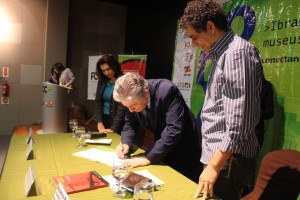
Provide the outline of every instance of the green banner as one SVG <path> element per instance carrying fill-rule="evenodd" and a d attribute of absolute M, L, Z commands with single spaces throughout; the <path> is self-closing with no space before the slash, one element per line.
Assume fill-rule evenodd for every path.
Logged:
<path fill-rule="evenodd" d="M 228 21 L 230 26 L 234 32 L 250 42 L 260 51 L 263 64 L 265 78 L 272 83 L 274 90 L 274 115 L 272 119 L 265 121 L 265 137 L 259 160 L 268 152 L 281 149 L 292 149 L 300 151 L 300 91 L 299 93 L 300 84 L 300 0 L 232 0 L 222 5 L 227 13 Z M 197 119 L 197 123 L 202 123 L 199 117 L 204 99 L 207 80 L 206 81 L 207 74 L 205 70 L 209 67 L 208 59 L 206 54 L 200 49 L 196 49 L 194 56 L 194 65 L 190 67 L 193 71 L 193 81 L 191 91 L 191 95 L 185 98 L 190 100 L 190 107 Z M 178 45 L 178 43 L 187 44 L 182 39 L 181 41 L 177 30 L 175 57 L 183 48 L 188 49 L 183 45 Z M 173 74 L 180 70 L 183 66 L 178 67 L 175 62 L 173 69 Z M 180 57 L 183 61 L 185 53 Z"/>
<path fill-rule="evenodd" d="M 265 76 L 273 85 L 275 94 L 274 111 L 275 113 L 272 119 L 265 121 L 265 125 L 266 133 L 262 153 L 263 154 L 270 151 L 280 149 L 294 149 L 300 151 L 300 94 L 299 90 L 300 84 L 300 80 L 297 75 L 300 74 L 300 14 L 299 10 L 300 4 L 300 0 L 233 0 L 223 4 L 223 7 L 227 13 L 229 23 L 233 31 L 256 46 L 261 54 Z M 192 77 L 191 96 L 185 96 L 186 99 L 190 98 L 190 108 L 198 119 L 204 101 L 206 82 L 205 69 L 210 64 L 206 62 L 206 54 L 200 49 L 196 49 L 194 56 L 194 66 L 189 67 L 193 70 Z M 185 63 L 181 64 L 180 59 L 184 60 L 186 53 L 182 52 L 184 48 L 186 52 L 190 52 L 187 38 L 180 39 L 180 31 L 177 31 L 175 55 L 175 60 L 173 68 L 173 81 L 176 81 L 176 72 L 184 71 Z M 181 55 L 179 60 L 176 55 Z M 180 72 L 185 76 L 187 74 Z"/>
<path fill-rule="evenodd" d="M 229 13 L 228 16 L 232 15 L 232 11 L 239 13 L 238 9 L 242 7 L 241 15 L 233 18 L 231 26 L 236 33 L 245 37 L 259 49 L 262 58 L 265 77 L 273 84 L 275 91 L 275 116 L 270 120 L 266 121 L 266 136 L 264 141 L 263 152 L 279 149 L 291 149 L 300 150 L 300 94 L 299 90 L 300 84 L 300 79 L 298 78 L 300 74 L 300 14 L 299 10 L 300 0 L 260 0 L 242 1 L 234 0 L 224 4 L 224 9 Z M 251 16 L 254 20 L 250 20 Z"/>

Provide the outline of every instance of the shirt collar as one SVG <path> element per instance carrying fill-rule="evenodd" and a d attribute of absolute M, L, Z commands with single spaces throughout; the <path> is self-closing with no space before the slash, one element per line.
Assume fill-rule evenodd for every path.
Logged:
<path fill-rule="evenodd" d="M 227 45 L 232 39 L 234 35 L 233 30 L 232 32 L 231 30 L 226 33 L 225 34 L 221 39 L 214 44 L 209 52 L 212 56 L 213 59 L 214 57 L 214 59 L 218 57 L 224 52 L 226 48 L 225 48 Z"/>

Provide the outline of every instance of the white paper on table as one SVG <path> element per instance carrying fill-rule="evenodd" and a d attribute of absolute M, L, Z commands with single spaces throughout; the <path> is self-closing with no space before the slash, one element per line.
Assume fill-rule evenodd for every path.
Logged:
<path fill-rule="evenodd" d="M 104 178 L 109 184 L 109 188 L 114 191 L 116 191 L 117 188 L 116 183 L 116 179 L 112 177 L 114 176 L 111 175 L 105 175 L 107 176 L 102 176 L 102 178 Z"/>
<path fill-rule="evenodd" d="M 87 139 L 86 138 L 85 143 L 96 144 L 103 144 L 107 145 L 112 143 L 112 139 L 100 139 L 96 140 L 92 139 Z"/>
<path fill-rule="evenodd" d="M 164 185 L 164 181 L 163 181 L 149 172 L 146 168 L 145 170 L 137 171 L 133 172 L 141 175 L 142 175 L 148 178 L 152 179 L 153 183 L 157 186 L 161 186 Z M 115 178 L 112 177 L 112 175 L 107 175 L 102 177 L 105 179 L 108 183 L 109 181 L 110 187 L 109 185 L 110 189 L 114 190 L 115 184 L 116 186 L 116 182 Z"/>
<path fill-rule="evenodd" d="M 94 161 L 100 162 L 107 165 L 112 167 L 113 166 L 113 162 L 117 160 L 120 160 L 117 156 L 116 152 L 106 151 L 96 149 L 92 148 L 90 149 L 78 152 L 73 154 L 75 156 L 81 157 Z"/>
<path fill-rule="evenodd" d="M 152 179 L 152 180 L 156 186 L 159 186 L 164 185 L 164 182 L 160 179 L 152 174 L 146 169 L 144 170 L 143 170 L 135 172 L 136 173 L 144 176 L 148 178 Z"/>

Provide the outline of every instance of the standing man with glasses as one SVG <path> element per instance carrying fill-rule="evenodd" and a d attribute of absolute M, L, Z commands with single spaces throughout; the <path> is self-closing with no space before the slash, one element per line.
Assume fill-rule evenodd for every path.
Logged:
<path fill-rule="evenodd" d="M 186 33 L 192 40 L 192 45 L 202 48 L 205 52 L 209 53 L 212 59 L 212 65 L 208 81 L 205 99 L 201 114 L 202 126 L 202 150 L 201 161 L 204 165 L 204 169 L 200 175 L 198 188 L 194 196 L 196 199 L 202 192 L 204 198 L 213 194 L 225 200 L 233 200 L 240 199 L 241 191 L 255 172 L 256 160 L 259 150 L 259 145 L 255 133 L 255 128 L 259 120 L 260 112 L 260 99 L 262 70 L 262 66 L 259 54 L 255 47 L 245 40 L 233 33 L 228 26 L 225 13 L 218 3 L 212 0 L 193 0 L 188 3 L 180 20 L 180 28 L 185 29 Z"/>

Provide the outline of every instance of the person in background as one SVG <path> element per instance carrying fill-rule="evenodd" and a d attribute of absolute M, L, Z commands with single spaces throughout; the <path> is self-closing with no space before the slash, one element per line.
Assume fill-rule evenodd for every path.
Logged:
<path fill-rule="evenodd" d="M 272 83 L 265 79 L 264 75 L 263 74 L 262 83 L 262 90 L 260 96 L 260 101 L 261 107 L 260 105 L 261 110 L 259 123 L 257 124 L 256 129 L 256 135 L 259 143 L 260 149 L 262 148 L 264 140 L 265 130 L 264 121 L 267 120 L 271 119 L 274 115 L 274 92 Z M 243 190 L 243 195 L 241 196 L 244 196 L 251 192 L 254 188 L 255 182 L 255 174 L 253 174 L 253 176 L 250 181 Z"/>
<path fill-rule="evenodd" d="M 154 144 L 147 150 L 143 156 L 133 157 L 126 160 L 128 166 L 133 168 L 157 163 L 162 161 L 192 180 L 196 180 L 201 168 L 199 160 L 201 152 L 200 134 L 193 114 L 186 104 L 184 99 L 176 85 L 167 79 L 145 79 L 139 75 L 132 73 L 128 73 L 117 79 L 113 95 L 116 101 L 120 102 L 126 107 L 125 124 L 121 136 L 121 142 L 116 149 L 118 157 L 125 159 L 133 147 L 134 139 L 136 135 L 135 131 L 138 125 L 142 126 L 145 129 L 152 132 L 154 136 Z"/>
<path fill-rule="evenodd" d="M 256 127 L 256 133 L 260 147 L 261 149 L 263 144 L 265 132 L 264 127 L 264 121 L 267 120 L 271 119 L 274 115 L 274 92 L 272 83 L 265 79 L 264 75 L 263 74 L 262 83 L 262 88 L 260 96 L 261 105 L 261 109 L 260 118 L 259 122 Z"/>
<path fill-rule="evenodd" d="M 214 194 L 220 198 L 226 200 L 236 200 L 240 198 L 243 188 L 249 181 L 255 172 L 256 162 L 259 151 L 259 144 L 254 131 L 259 120 L 260 112 L 260 97 L 262 77 L 262 66 L 260 57 L 258 51 L 252 44 L 233 33 L 228 26 L 226 14 L 219 4 L 212 0 L 193 0 L 188 3 L 180 20 L 179 27 L 185 29 L 187 35 L 192 41 L 192 45 L 200 47 L 211 56 L 212 64 L 208 79 L 204 103 L 201 113 L 202 127 L 202 150 L 201 161 L 205 166 L 199 177 L 198 188 L 194 194 L 194 198 L 199 197 L 203 192 L 203 199 Z"/>
<path fill-rule="evenodd" d="M 53 66 L 55 73 L 59 74 L 58 75 L 59 85 L 65 87 L 72 88 L 72 85 L 75 80 L 75 78 L 70 68 L 65 68 L 63 64 L 58 62 L 59 63 L 55 63 Z"/>
<path fill-rule="evenodd" d="M 54 84 L 58 84 L 58 75 L 55 71 L 54 67 L 52 65 L 51 70 L 51 76 L 48 80 L 48 82 Z"/>
<path fill-rule="evenodd" d="M 96 105 L 96 119 L 98 123 L 97 127 L 100 133 L 107 133 L 109 132 L 120 133 L 122 129 L 124 124 L 125 114 L 125 110 L 124 106 L 120 103 L 114 100 L 112 94 L 115 86 L 115 82 L 117 78 L 123 75 L 121 69 L 120 65 L 116 59 L 109 55 L 103 55 L 98 61 L 96 65 L 96 73 L 98 77 L 98 82 L 95 101 Z"/>

